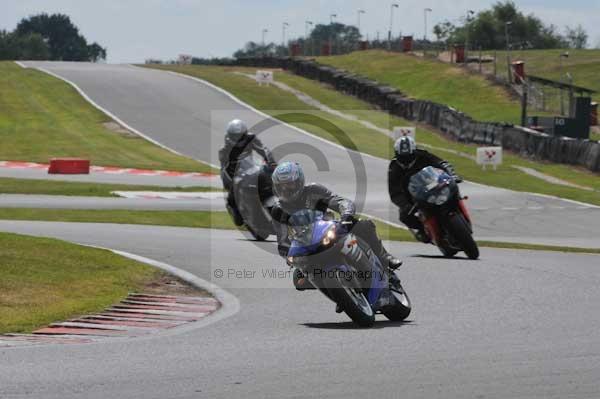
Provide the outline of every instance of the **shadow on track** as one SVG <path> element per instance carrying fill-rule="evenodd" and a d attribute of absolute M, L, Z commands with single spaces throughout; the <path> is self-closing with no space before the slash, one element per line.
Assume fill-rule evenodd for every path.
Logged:
<path fill-rule="evenodd" d="M 323 329 L 338 330 L 343 330 L 366 329 L 359 326 L 350 321 L 346 322 L 335 322 L 313 323 L 301 323 L 299 324 L 309 328 Z M 400 327 L 410 325 L 415 325 L 411 320 L 407 320 L 400 322 L 396 322 L 385 320 L 376 321 L 370 329 L 375 329 L 395 327 Z"/>
<path fill-rule="evenodd" d="M 443 255 L 435 255 L 417 254 L 413 254 L 415 255 L 411 255 L 408 257 L 415 258 L 434 259 L 455 260 L 463 261 L 466 260 L 472 260 L 465 256 L 460 256 L 446 257 Z"/>
<path fill-rule="evenodd" d="M 273 239 L 268 239 L 263 241 L 259 241 L 253 238 L 238 238 L 235 240 L 240 241 L 246 242 L 265 243 L 277 243 L 277 241 Z"/>

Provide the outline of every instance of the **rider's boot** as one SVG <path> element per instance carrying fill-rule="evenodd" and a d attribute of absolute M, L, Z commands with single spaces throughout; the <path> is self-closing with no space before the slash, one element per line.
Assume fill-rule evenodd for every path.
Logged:
<path fill-rule="evenodd" d="M 414 232 L 414 235 L 417 240 L 423 243 L 427 244 L 431 242 L 431 240 L 429 236 L 424 229 L 425 228 L 420 228 Z"/>
<path fill-rule="evenodd" d="M 316 289 L 314 286 L 309 280 L 299 269 L 295 269 L 293 273 L 293 280 L 294 286 L 298 291 L 311 290 Z"/>
<path fill-rule="evenodd" d="M 398 269 L 403 263 L 402 261 L 394 256 L 388 252 L 387 251 L 383 245 L 380 247 L 382 248 L 382 252 L 380 256 L 379 257 L 383 264 L 387 266 L 389 269 L 394 270 Z"/>

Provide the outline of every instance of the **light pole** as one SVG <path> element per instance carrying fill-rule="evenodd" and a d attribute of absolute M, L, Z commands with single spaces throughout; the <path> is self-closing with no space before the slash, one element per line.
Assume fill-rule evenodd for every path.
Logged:
<path fill-rule="evenodd" d="M 431 8 L 425 8 L 424 11 L 424 41 L 427 41 L 427 32 L 428 34 L 427 25 L 428 20 L 427 18 L 429 13 L 433 11 Z"/>
<path fill-rule="evenodd" d="M 564 84 L 564 68 L 563 59 L 569 58 L 569 52 L 565 52 L 565 53 L 560 54 L 560 82 Z M 562 87 L 560 90 L 561 115 L 565 115 L 564 98 L 564 90 Z"/>
<path fill-rule="evenodd" d="M 511 62 L 512 64 L 511 55 L 511 49 L 509 31 L 509 27 L 513 24 L 512 20 L 505 23 L 506 48 L 507 46 L 507 67 L 508 75 L 507 73 L 509 84 L 512 82 L 512 77 Z"/>
<path fill-rule="evenodd" d="M 392 38 L 393 20 L 393 14 L 394 8 L 399 8 L 399 5 L 396 3 L 392 3 L 390 7 L 390 25 L 388 33 L 388 50 L 391 51 L 392 45 Z"/>
<path fill-rule="evenodd" d="M 285 22 L 283 22 L 282 25 L 282 47 L 285 47 L 285 43 L 286 29 L 289 25 L 289 23 Z"/>
<path fill-rule="evenodd" d="M 468 65 L 469 47 L 470 26 L 471 18 L 475 13 L 473 10 L 468 10 L 466 18 L 466 27 L 465 48 L 465 54 L 464 61 L 465 65 Z"/>
<path fill-rule="evenodd" d="M 330 14 L 330 26 L 329 45 L 329 49 L 330 55 L 333 55 L 333 47 L 332 43 L 333 29 L 333 19 L 337 17 L 337 14 L 332 14 L 334 13 Z"/>
<path fill-rule="evenodd" d="M 361 31 L 360 33 L 361 21 L 361 14 L 364 14 L 365 12 L 364 10 L 360 9 L 358 9 L 357 12 L 357 26 L 359 34 L 359 39 L 362 38 Z"/>
<path fill-rule="evenodd" d="M 265 44 L 265 37 L 267 32 L 268 34 L 268 28 L 267 30 L 266 28 L 262 30 L 262 45 L 264 48 Z"/>
<path fill-rule="evenodd" d="M 309 26 L 312 26 L 314 22 L 307 20 L 305 22 L 305 47 L 304 51 L 306 56 L 308 51 L 307 52 L 308 47 L 307 45 L 309 38 Z M 314 55 L 314 48 L 311 52 L 311 55 Z M 311 38 L 311 47 L 313 47 L 313 42 Z"/>

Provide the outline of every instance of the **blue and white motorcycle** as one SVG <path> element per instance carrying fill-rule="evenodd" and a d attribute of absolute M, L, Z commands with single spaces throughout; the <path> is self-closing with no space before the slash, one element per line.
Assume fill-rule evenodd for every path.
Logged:
<path fill-rule="evenodd" d="M 347 230 L 340 222 L 329 218 L 323 212 L 305 209 L 292 214 L 289 219 L 289 234 L 291 246 L 288 252 L 288 264 L 299 269 L 314 286 L 338 305 L 338 310 L 345 312 L 358 326 L 369 327 L 374 324 L 376 314 L 381 313 L 392 321 L 401 321 L 407 318 L 411 311 L 411 303 L 398 278 L 394 272 L 383 266 L 366 242 Z"/>

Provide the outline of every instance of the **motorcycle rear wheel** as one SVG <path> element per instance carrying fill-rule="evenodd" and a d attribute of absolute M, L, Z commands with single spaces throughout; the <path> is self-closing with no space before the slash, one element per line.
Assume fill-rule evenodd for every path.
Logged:
<path fill-rule="evenodd" d="M 375 314 L 367 299 L 362 292 L 362 290 L 353 286 L 352 281 L 345 281 L 341 274 L 337 274 L 335 278 L 328 279 L 327 284 L 329 284 L 329 291 L 335 301 L 352 320 L 356 324 L 362 327 L 372 327 L 375 321 Z"/>

